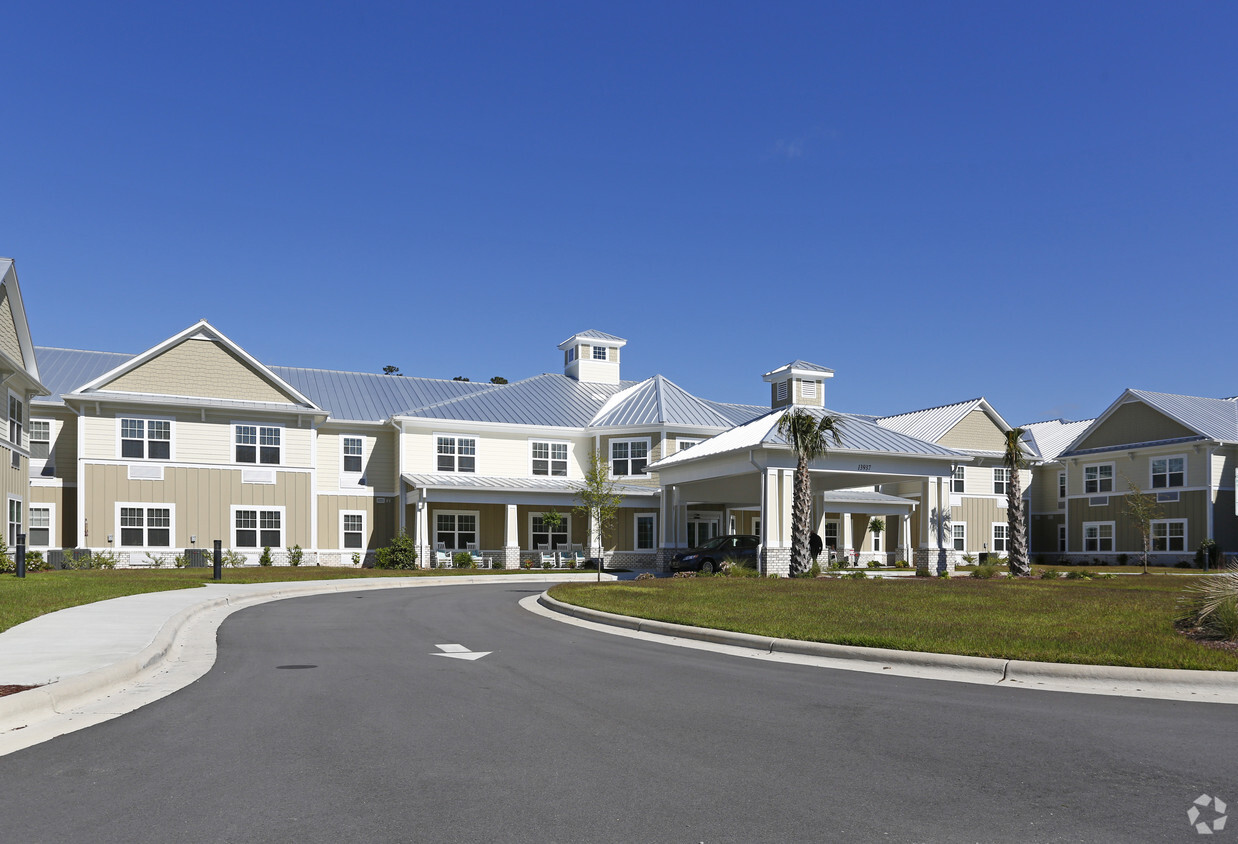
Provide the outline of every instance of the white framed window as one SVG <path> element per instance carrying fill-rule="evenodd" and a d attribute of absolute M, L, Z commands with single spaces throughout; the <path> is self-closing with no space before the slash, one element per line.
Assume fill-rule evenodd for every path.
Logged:
<path fill-rule="evenodd" d="M 436 434 L 437 472 L 476 473 L 477 439 L 472 437 Z"/>
<path fill-rule="evenodd" d="M 966 527 L 965 523 L 951 523 L 952 544 L 953 550 L 961 552 L 966 551 Z"/>
<path fill-rule="evenodd" d="M 479 513 L 475 511 L 435 511 L 434 542 L 448 550 L 465 550 L 469 544 L 477 545 L 479 541 Z"/>
<path fill-rule="evenodd" d="M 1187 520 L 1183 519 L 1169 519 L 1151 521 L 1151 550 L 1155 552 L 1181 552 L 1187 549 Z"/>
<path fill-rule="evenodd" d="M 753 520 L 753 534 L 760 538 L 762 535 L 762 526 L 760 517 Z"/>
<path fill-rule="evenodd" d="M 9 390 L 8 397 L 8 436 L 10 442 L 20 447 L 22 443 L 24 408 L 22 397 Z"/>
<path fill-rule="evenodd" d="M 18 534 L 23 533 L 22 511 L 23 507 L 23 500 L 9 495 L 7 510 L 8 519 L 7 526 L 8 545 L 11 551 L 16 548 Z"/>
<path fill-rule="evenodd" d="M 636 513 L 634 521 L 634 532 L 633 549 L 640 551 L 654 550 L 656 546 L 656 522 L 657 514 L 653 512 L 647 513 Z"/>
<path fill-rule="evenodd" d="M 992 523 L 992 543 L 991 548 L 994 553 L 1003 553 L 1009 551 L 1008 534 L 1008 523 Z"/>
<path fill-rule="evenodd" d="M 366 512 L 362 511 L 342 511 L 340 515 L 341 547 L 345 549 L 359 550 L 366 548 L 365 533 Z"/>
<path fill-rule="evenodd" d="M 1083 526 L 1084 552 L 1112 552 L 1114 548 L 1114 522 L 1085 522 Z"/>
<path fill-rule="evenodd" d="M 1178 487 L 1184 487 L 1186 456 L 1171 456 L 1151 459 L 1151 488 L 1156 489 Z"/>
<path fill-rule="evenodd" d="M 879 554 L 882 550 L 881 543 L 882 537 L 882 533 L 873 532 L 872 535 L 872 551 Z"/>
<path fill-rule="evenodd" d="M 32 547 L 49 547 L 55 530 L 54 520 L 55 504 L 32 504 L 29 508 L 28 517 L 27 544 Z"/>
<path fill-rule="evenodd" d="M 1058 493 L 1058 498 L 1063 500 L 1066 496 L 1066 474 L 1063 470 L 1057 473 Z"/>
<path fill-rule="evenodd" d="M 174 536 L 174 504 L 157 504 L 120 502 L 116 504 L 116 541 L 118 546 L 129 548 L 171 548 Z"/>
<path fill-rule="evenodd" d="M 604 361 L 608 360 L 608 351 L 607 347 L 594 345 L 592 348 L 591 356 L 592 360 L 600 361 Z"/>
<path fill-rule="evenodd" d="M 282 426 L 267 424 L 245 423 L 234 423 L 234 457 L 236 463 L 243 463 L 267 465 L 280 465 L 282 461 Z"/>
<path fill-rule="evenodd" d="M 530 444 L 530 471 L 533 476 L 567 477 L 569 444 L 565 442 L 558 442 L 539 440 L 532 440 Z"/>
<path fill-rule="evenodd" d="M 1064 554 L 1067 550 L 1067 527 L 1064 523 L 1058 526 L 1058 551 Z"/>
<path fill-rule="evenodd" d="M 650 447 L 650 438 L 636 438 L 634 439 L 614 439 L 610 440 L 611 473 L 612 477 L 619 477 L 638 476 L 646 474 L 645 468 L 648 462 Z"/>
<path fill-rule="evenodd" d="M 951 492 L 961 494 L 965 492 L 965 466 L 958 465 L 954 467 L 951 479 Z"/>
<path fill-rule="evenodd" d="M 534 549 L 539 549 L 541 545 L 548 545 L 550 550 L 567 550 L 571 543 L 571 513 L 560 513 L 561 522 L 558 527 L 552 530 L 545 522 L 543 512 L 529 513 L 530 523 L 530 540 Z"/>
<path fill-rule="evenodd" d="M 173 421 L 169 419 L 128 417 L 118 417 L 119 452 L 122 459 L 157 460 L 171 460 L 173 451 Z"/>
<path fill-rule="evenodd" d="M 1084 490 L 1085 494 L 1113 492 L 1114 464 L 1108 463 L 1084 466 Z"/>
<path fill-rule="evenodd" d="M 677 438 L 677 451 L 683 451 L 703 441 L 699 439 L 695 439 Z"/>
<path fill-rule="evenodd" d="M 35 476 L 50 476 L 54 474 L 54 463 L 51 444 L 52 426 L 52 421 L 48 419 L 38 419 L 32 418 L 29 423 L 29 429 L 30 475 Z"/>
<path fill-rule="evenodd" d="M 823 547 L 829 549 L 837 550 L 839 546 L 838 542 L 839 532 L 839 523 L 835 521 L 829 521 L 824 524 L 823 531 Z M 756 532 L 759 536 L 759 519 L 758 522 L 758 528 Z"/>
<path fill-rule="evenodd" d="M 570 363 L 576 359 L 577 355 L 577 346 L 570 346 L 566 351 L 566 363 Z"/>
<path fill-rule="evenodd" d="M 1009 469 L 1004 467 L 993 467 L 993 493 L 999 495 L 1005 495 L 1008 493 L 1009 477 Z"/>
<path fill-rule="evenodd" d="M 285 547 L 284 534 L 285 510 L 284 506 L 264 507 L 233 505 L 232 510 L 233 538 L 232 547 L 241 549 L 278 548 Z"/>
<path fill-rule="evenodd" d="M 343 473 L 359 475 L 364 471 L 364 438 L 357 436 L 341 436 L 341 464 Z"/>
<path fill-rule="evenodd" d="M 699 547 L 720 533 L 720 521 L 716 518 L 708 518 L 702 519 L 698 516 L 690 517 L 686 524 L 686 529 L 688 546 L 693 548 Z"/>

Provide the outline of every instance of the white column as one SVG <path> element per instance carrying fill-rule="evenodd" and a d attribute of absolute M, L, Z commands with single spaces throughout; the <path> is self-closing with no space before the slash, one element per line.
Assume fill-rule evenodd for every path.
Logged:
<path fill-rule="evenodd" d="M 846 555 L 846 559 L 850 562 L 852 552 L 854 551 L 853 524 L 852 513 L 848 511 L 844 511 L 840 513 L 841 528 L 842 528 L 840 540 L 841 546 L 841 552 Z"/>
<path fill-rule="evenodd" d="M 792 544 L 794 472 L 790 470 L 779 470 L 780 506 L 779 510 L 781 547 L 790 548 Z"/>
<path fill-rule="evenodd" d="M 428 525 L 428 504 L 425 489 L 417 490 L 417 498 L 415 504 L 414 543 L 421 566 L 425 567 L 429 566 L 433 549 L 433 544 Z"/>
<path fill-rule="evenodd" d="M 505 508 L 505 548 L 513 548 L 519 550 L 519 535 L 518 510 L 516 504 L 507 504 Z"/>
<path fill-rule="evenodd" d="M 900 517 L 901 551 L 905 560 L 907 556 L 911 551 L 911 516 L 910 512 Z"/>

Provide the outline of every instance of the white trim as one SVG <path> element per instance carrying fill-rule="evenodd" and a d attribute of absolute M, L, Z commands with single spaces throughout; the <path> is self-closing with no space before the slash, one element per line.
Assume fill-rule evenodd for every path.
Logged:
<path fill-rule="evenodd" d="M 1082 480 L 1084 495 L 1101 495 L 1115 492 L 1116 476 L 1116 467 L 1113 461 L 1085 464 L 1081 468 L 1083 473 Z M 1098 488 L 1089 492 L 1087 488 L 1087 470 L 1091 468 L 1099 469 L 1108 466 L 1110 473 L 1108 478 L 1102 478 L 1098 470 L 1096 479 L 1097 487 Z M 1101 484 L 1105 480 L 1109 480 L 1110 488 L 1106 490 L 1100 488 Z"/>
<path fill-rule="evenodd" d="M 1116 521 L 1084 521 L 1082 525 L 1082 553 L 1111 553 L 1116 551 Z M 1089 527 L 1108 527 L 1110 532 L 1108 539 L 1110 545 L 1109 549 L 1101 549 L 1100 544 L 1105 538 L 1100 536 L 1099 530 L 1096 538 L 1097 548 L 1088 550 L 1088 539 L 1087 532 Z"/>
<path fill-rule="evenodd" d="M 1167 455 L 1154 455 L 1149 457 L 1148 468 L 1148 476 L 1149 490 L 1153 492 L 1160 490 L 1170 490 L 1179 491 L 1186 487 L 1189 474 L 1189 461 L 1186 453 Z M 1182 459 L 1182 483 L 1177 485 L 1169 485 L 1158 487 L 1154 485 L 1154 474 L 1153 467 L 1156 461 L 1161 460 L 1166 461 L 1166 476 L 1168 485 L 1168 476 L 1175 473 L 1170 471 L 1168 461 L 1175 459 Z"/>
<path fill-rule="evenodd" d="M 474 510 L 435 509 L 427 513 L 428 519 L 427 531 L 429 535 L 429 547 L 437 549 L 438 542 L 437 538 L 439 531 L 437 525 L 438 517 L 442 515 L 461 516 L 473 516 L 475 528 L 472 532 L 476 535 L 475 543 L 480 546 L 481 526 L 480 511 Z M 456 543 L 460 545 L 459 538 L 460 532 L 458 520 L 455 528 L 452 532 L 456 537 Z M 457 548 L 453 547 L 444 549 L 451 553 L 466 550 L 462 547 Z"/>
<path fill-rule="evenodd" d="M 286 507 L 282 505 L 231 505 L 229 512 L 229 523 L 230 549 L 239 551 L 243 553 L 252 553 L 261 554 L 263 548 L 282 549 L 287 547 L 287 525 Z M 258 512 L 258 522 L 255 530 L 258 542 L 257 546 L 246 546 L 242 548 L 237 542 L 236 515 L 238 511 L 251 511 Z M 262 543 L 262 533 L 261 516 L 262 512 L 280 512 L 280 543 L 267 546 Z"/>
<path fill-rule="evenodd" d="M 32 416 L 28 414 L 28 420 L 26 430 L 28 446 L 27 450 L 29 453 L 33 443 L 32 432 L 33 426 L 37 423 L 47 425 L 48 433 L 48 457 L 44 460 L 37 462 L 33 455 L 29 459 L 29 472 L 32 481 L 37 480 L 49 480 L 55 477 L 55 449 L 56 419 L 52 417 Z M 44 475 L 45 469 L 50 469 L 50 475 Z"/>
<path fill-rule="evenodd" d="M 339 526 L 338 543 L 342 552 L 359 552 L 364 556 L 368 546 L 367 539 L 368 530 L 367 519 L 368 514 L 364 511 L 350 510 L 340 510 L 339 515 Z M 345 539 L 345 517 L 356 516 L 361 518 L 361 545 L 357 547 L 347 547 Z"/>
<path fill-rule="evenodd" d="M 686 438 L 677 436 L 675 439 L 676 445 L 676 452 L 686 450 L 691 447 L 699 444 L 704 441 L 703 438 Z"/>
<path fill-rule="evenodd" d="M 1058 548 L 1057 553 L 1067 553 L 1068 549 L 1068 525 L 1064 522 L 1058 525 L 1056 541 Z"/>
<path fill-rule="evenodd" d="M 951 548 L 956 551 L 967 552 L 967 524 L 965 521 L 955 522 L 951 521 L 950 526 L 951 534 L 950 538 L 951 544 Z M 962 528 L 962 548 L 955 548 L 955 530 Z"/>
<path fill-rule="evenodd" d="M 1009 526 L 1008 522 L 992 522 L 990 534 L 990 549 L 991 553 L 1004 555 L 1009 554 L 1010 536 Z M 997 532 L 999 528 L 1006 534 L 1000 539 L 1005 547 L 999 550 L 997 547 L 998 539 Z"/>
<path fill-rule="evenodd" d="M 25 502 L 23 498 L 9 493 L 6 497 L 7 501 L 5 514 L 6 520 L 6 526 L 5 537 L 11 553 L 16 545 L 16 533 L 24 533 L 25 517 Z M 10 520 L 11 509 L 15 501 L 20 509 L 19 518 L 16 524 L 17 531 L 13 530 L 14 523 Z"/>
<path fill-rule="evenodd" d="M 658 537 L 657 529 L 658 525 L 657 518 L 658 514 L 655 510 L 646 512 L 637 512 L 633 514 L 633 540 L 631 548 L 635 551 L 652 551 L 656 550 Z M 648 547 L 642 547 L 639 542 L 639 523 L 642 518 L 651 518 L 653 521 L 653 529 L 651 543 Z"/>
<path fill-rule="evenodd" d="M 27 548 L 59 548 L 60 546 L 57 540 L 56 527 L 57 523 L 56 516 L 57 505 L 52 502 L 35 502 L 27 505 L 26 512 L 26 520 Z M 30 540 L 30 523 L 32 511 L 46 509 L 48 513 L 48 543 L 45 545 L 33 546 Z"/>
<path fill-rule="evenodd" d="M 481 438 L 473 434 L 467 434 L 440 432 L 431 433 L 433 444 L 434 473 L 469 475 L 480 475 L 480 446 Z M 472 440 L 474 444 L 473 460 L 475 465 L 472 471 L 460 471 L 459 466 L 459 442 L 462 439 Z M 453 464 L 455 468 L 446 470 L 439 467 L 439 438 L 453 439 Z"/>
<path fill-rule="evenodd" d="M 572 442 L 565 440 L 558 440 L 540 437 L 529 437 L 527 441 L 527 469 L 530 477 L 561 477 L 566 478 L 571 477 L 571 469 L 573 454 Z M 546 444 L 548 448 L 548 455 L 546 459 L 548 466 L 548 473 L 543 475 L 534 474 L 533 463 L 534 459 L 533 448 L 535 444 Z M 553 454 L 555 445 L 560 445 L 566 447 L 566 454 L 564 460 L 564 475 L 553 474 L 553 465 L 555 461 Z"/>
<path fill-rule="evenodd" d="M 167 465 L 176 458 L 177 419 L 172 415 L 128 413 L 118 412 L 114 414 L 115 426 L 115 455 L 117 460 L 126 463 L 136 461 L 156 461 L 162 465 Z M 143 458 L 123 457 L 123 420 L 141 421 L 143 425 Z M 169 423 L 169 458 L 149 458 L 149 425 L 151 421 L 165 422 Z M 84 427 L 79 421 L 79 431 Z"/>
<path fill-rule="evenodd" d="M 1179 554 L 1188 553 L 1190 549 L 1189 540 L 1189 520 L 1185 518 L 1169 518 L 1152 520 L 1150 524 L 1150 543 L 1153 547 L 1150 553 L 1161 554 Z M 1182 524 L 1182 549 L 1168 549 L 1169 538 L 1168 525 Z M 1159 550 L 1154 547 L 1156 542 L 1155 529 L 1161 525 L 1165 525 L 1167 529 L 1165 538 L 1166 548 Z"/>
<path fill-rule="evenodd" d="M 572 542 L 572 512 L 559 513 L 563 520 L 563 530 L 557 531 L 544 531 L 548 536 L 552 533 L 566 533 L 567 540 L 557 549 L 553 548 L 550 550 L 570 551 Z M 546 510 L 540 511 L 531 511 L 527 513 L 528 537 L 531 550 L 536 550 L 537 543 L 534 537 L 533 521 L 534 517 L 544 517 Z"/>
<path fill-rule="evenodd" d="M 353 490 L 365 488 L 366 483 L 365 467 L 367 460 L 367 439 L 364 435 L 341 432 L 338 436 L 338 444 L 339 472 L 338 485 L 341 490 Z M 360 471 L 355 471 L 346 470 L 345 463 L 347 456 L 345 449 L 347 440 L 358 440 L 361 444 L 361 452 L 360 456 L 361 466 Z"/>
<path fill-rule="evenodd" d="M 232 465 L 239 467 L 268 468 L 277 468 L 284 465 L 285 448 L 287 444 L 286 431 L 287 427 L 284 422 L 263 422 L 241 419 L 233 419 L 228 423 L 230 428 L 229 445 L 229 452 Z M 237 460 L 237 433 L 240 426 L 255 428 L 255 442 L 252 444 L 255 450 L 255 458 L 254 462 Z M 271 448 L 270 444 L 265 445 L 261 442 L 263 434 L 263 429 L 277 429 L 279 433 L 279 462 L 271 463 L 262 461 L 262 447 Z"/>
<path fill-rule="evenodd" d="M 652 437 L 647 436 L 643 437 L 612 437 L 607 440 L 608 477 L 612 479 L 640 478 L 651 476 L 647 466 L 654 462 L 651 458 L 652 446 Z M 615 443 L 644 443 L 646 448 L 645 461 L 645 471 L 641 473 L 631 473 L 620 475 L 614 474 L 614 447 Z M 628 460 L 630 470 L 632 458 L 629 449 L 629 456 L 623 459 Z"/>
<path fill-rule="evenodd" d="M 114 518 L 112 530 L 113 541 L 106 546 L 112 549 L 123 549 L 128 552 L 157 550 L 164 551 L 171 551 L 177 547 L 176 522 L 176 507 L 175 503 L 155 502 L 140 502 L 116 501 L 114 505 Z M 144 542 L 140 545 L 123 545 L 122 537 L 121 512 L 123 508 L 139 509 L 143 512 L 142 536 Z M 167 528 L 169 532 L 169 544 L 165 546 L 153 546 L 148 543 L 149 513 L 150 509 L 167 509 L 169 514 L 169 524 Z"/>

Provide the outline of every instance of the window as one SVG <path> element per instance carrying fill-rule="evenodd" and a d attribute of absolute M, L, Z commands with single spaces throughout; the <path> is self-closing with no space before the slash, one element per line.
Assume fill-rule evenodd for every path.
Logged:
<path fill-rule="evenodd" d="M 16 548 L 18 534 L 23 533 L 22 524 L 22 500 L 10 497 L 8 501 L 8 544 L 10 549 Z"/>
<path fill-rule="evenodd" d="M 1152 488 L 1180 487 L 1184 485 L 1185 457 L 1154 458 L 1151 463 L 1151 484 Z"/>
<path fill-rule="evenodd" d="M 234 507 L 234 538 L 233 547 L 238 548 L 260 548 L 264 547 L 279 548 L 284 547 L 283 532 L 284 511 L 282 507 L 274 508 L 258 508 Z"/>
<path fill-rule="evenodd" d="M 1067 526 L 1064 524 L 1058 526 L 1058 551 L 1064 553 L 1067 551 Z"/>
<path fill-rule="evenodd" d="M 1152 551 L 1173 552 L 1186 551 L 1186 520 L 1168 520 L 1152 521 L 1151 526 L 1151 543 Z"/>
<path fill-rule="evenodd" d="M 345 436 L 342 440 L 343 470 L 346 473 L 360 474 L 363 470 L 363 439 L 359 437 Z"/>
<path fill-rule="evenodd" d="M 9 441 L 18 446 L 22 445 L 22 425 L 24 413 L 23 403 L 21 398 L 10 392 L 8 402 L 9 437 Z"/>
<path fill-rule="evenodd" d="M 570 363 L 576 359 L 577 347 L 573 346 L 566 349 L 566 363 Z"/>
<path fill-rule="evenodd" d="M 49 476 L 54 474 L 51 447 L 51 421 L 44 419 L 31 419 L 29 425 L 29 445 L 31 464 L 31 474 Z"/>
<path fill-rule="evenodd" d="M 611 452 L 611 474 L 616 477 L 625 476 L 646 475 L 645 468 L 648 462 L 648 456 L 650 445 L 649 439 L 635 439 L 633 440 L 611 440 L 610 444 Z"/>
<path fill-rule="evenodd" d="M 993 493 L 999 495 L 1006 495 L 1008 491 L 1009 475 L 1009 469 L 1002 467 L 995 467 L 993 470 Z"/>
<path fill-rule="evenodd" d="M 152 506 L 140 504 L 118 504 L 119 545 L 123 547 L 172 547 L 172 508 L 167 505 Z"/>
<path fill-rule="evenodd" d="M 879 554 L 882 550 L 881 543 L 882 533 L 872 533 L 872 551 Z"/>
<path fill-rule="evenodd" d="M 654 550 L 656 543 L 656 513 L 638 513 L 635 518 L 634 550 Z"/>
<path fill-rule="evenodd" d="M 1103 523 L 1084 523 L 1084 552 L 1109 552 L 1113 551 L 1114 522 L 1109 522 Z"/>
<path fill-rule="evenodd" d="M 839 526 L 837 522 L 827 522 L 824 526 L 823 547 L 838 550 L 838 538 Z M 759 534 L 759 523 L 757 533 Z"/>
<path fill-rule="evenodd" d="M 678 438 L 677 443 L 677 451 L 683 451 L 695 445 L 699 444 L 702 440 Z"/>
<path fill-rule="evenodd" d="M 365 514 L 361 512 L 342 512 L 341 517 L 341 540 L 343 549 L 361 549 L 365 547 Z"/>
<path fill-rule="evenodd" d="M 474 512 L 436 512 L 435 517 L 435 542 L 450 550 L 465 550 L 470 543 L 476 545 L 478 541 L 478 514 Z"/>
<path fill-rule="evenodd" d="M 120 435 L 121 457 L 127 459 L 149 459 L 168 460 L 171 456 L 171 434 L 172 424 L 170 420 L 129 418 L 120 418 Z"/>
<path fill-rule="evenodd" d="M 568 443 L 533 441 L 531 445 L 531 470 L 533 475 L 540 476 L 567 477 Z"/>
<path fill-rule="evenodd" d="M 753 521 L 753 534 L 760 538 L 761 536 L 761 519 L 756 517 Z M 827 530 L 828 533 L 828 527 Z"/>
<path fill-rule="evenodd" d="M 962 552 L 966 550 L 966 524 L 951 524 L 953 550 Z"/>
<path fill-rule="evenodd" d="M 1063 500 L 1066 496 L 1066 472 L 1059 472 L 1057 476 L 1058 480 L 1058 498 Z"/>
<path fill-rule="evenodd" d="M 437 471 L 445 472 L 476 473 L 476 438 L 439 435 L 437 439 Z"/>
<path fill-rule="evenodd" d="M 534 549 L 538 549 L 542 545 L 547 545 L 551 551 L 556 550 L 567 549 L 570 545 L 570 534 L 571 514 L 560 514 L 561 521 L 558 527 L 552 531 L 545 523 L 543 513 L 533 513 L 529 515 L 531 520 L 530 535 Z"/>
<path fill-rule="evenodd" d="M 268 465 L 278 465 L 281 461 L 281 444 L 282 432 L 280 427 L 248 424 L 236 424 L 235 429 L 235 462 L 240 463 L 258 463 Z"/>
<path fill-rule="evenodd" d="M 599 346 L 592 346 L 592 352 L 591 356 L 593 360 L 603 361 L 608 360 L 607 347 Z"/>
<path fill-rule="evenodd" d="M 1113 492 L 1113 480 L 1114 468 L 1113 464 L 1102 464 L 1084 467 L 1084 490 L 1085 494 L 1108 492 Z"/>
<path fill-rule="evenodd" d="M 993 523 L 992 528 L 992 549 L 994 553 L 999 553 L 1009 551 L 1008 540 L 1008 524 L 1002 523 Z"/>
<path fill-rule="evenodd" d="M 951 493 L 965 493 L 965 468 L 960 465 L 954 467 L 953 473 L 951 479 Z"/>
<path fill-rule="evenodd" d="M 29 525 L 27 535 L 28 545 L 32 547 L 47 547 L 51 545 L 52 527 L 52 505 L 32 505 L 29 509 Z"/>

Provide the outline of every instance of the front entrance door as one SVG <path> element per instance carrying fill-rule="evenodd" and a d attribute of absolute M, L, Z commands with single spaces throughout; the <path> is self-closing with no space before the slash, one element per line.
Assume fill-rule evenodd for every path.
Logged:
<path fill-rule="evenodd" d="M 719 534 L 720 519 L 709 519 L 691 520 L 687 521 L 687 539 L 689 548 L 696 548 Z"/>

